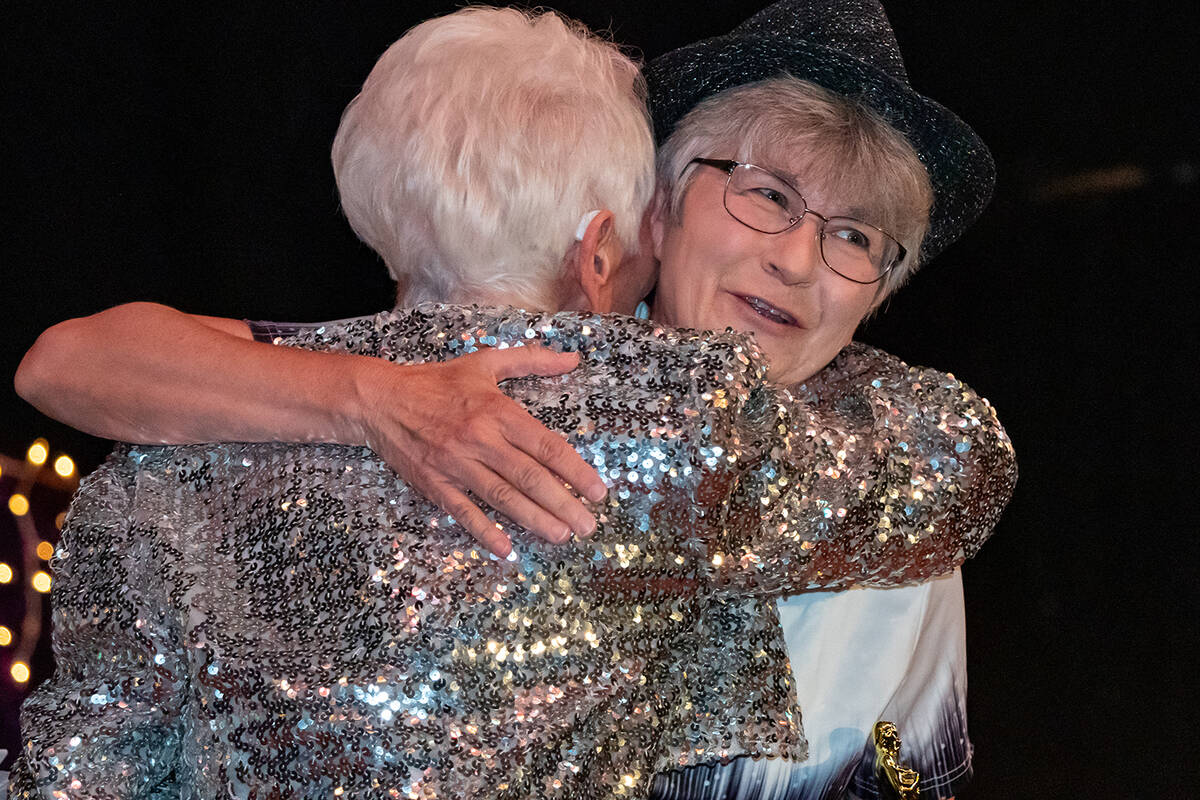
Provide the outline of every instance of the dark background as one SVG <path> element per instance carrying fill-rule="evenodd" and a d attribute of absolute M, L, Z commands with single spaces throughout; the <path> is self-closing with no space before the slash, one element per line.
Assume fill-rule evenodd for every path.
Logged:
<path fill-rule="evenodd" d="M 994 540 L 965 568 L 976 779 L 962 797 L 1186 797 L 1200 785 L 1195 753 L 1198 534 L 1193 460 L 1196 369 L 1200 175 L 1196 5 L 1170 3 L 895 2 L 888 5 L 915 86 L 970 120 L 995 152 L 1000 176 L 994 203 L 976 228 L 916 277 L 861 336 L 913 362 L 951 370 L 994 401 L 1017 447 L 1022 472 L 1017 492 Z M 38 333 L 54 322 L 132 300 L 154 300 L 205 314 L 274 319 L 333 319 L 390 306 L 386 272 L 340 217 L 327 153 L 341 112 L 383 49 L 416 20 L 454 8 L 448 3 L 252 4 L 235 10 L 146 3 L 120 6 L 7 3 L 0 14 L 4 45 L 2 318 L 0 373 L 10 376 Z M 695 39 L 724 32 L 754 10 L 756 4 L 667 2 L 641 4 L 560 2 L 554 6 L 650 56 Z M 92 469 L 109 447 L 39 416 L 6 386 L 0 393 L 0 452 L 19 459 L 37 435 Z M 22 603 L 18 580 L 0 590 L 0 621 L 13 628 Z M 65 497 L 52 494 L 35 507 L 48 538 Z M 16 566 L 11 520 L 0 505 L 0 555 Z M 8 675 L 8 648 L 0 648 L 0 700 L 15 696 Z"/>

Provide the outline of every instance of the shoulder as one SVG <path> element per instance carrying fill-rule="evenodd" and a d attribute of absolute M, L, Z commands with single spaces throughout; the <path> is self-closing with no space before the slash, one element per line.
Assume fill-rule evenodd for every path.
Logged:
<path fill-rule="evenodd" d="M 992 404 L 953 373 L 925 366 L 914 366 L 883 350 L 860 342 L 852 342 L 837 355 L 832 362 L 797 388 L 797 395 L 819 404 L 845 402 L 847 398 L 856 398 L 875 404 L 891 401 L 908 405 L 908 411 L 939 417 L 950 427 L 967 428 L 984 426 L 995 430 L 1004 441 L 1008 442 Z M 893 408 L 889 413 L 899 413 L 899 409 Z"/>

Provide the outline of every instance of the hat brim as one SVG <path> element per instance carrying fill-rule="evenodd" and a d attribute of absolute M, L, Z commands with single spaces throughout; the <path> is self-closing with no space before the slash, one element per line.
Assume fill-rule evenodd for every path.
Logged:
<path fill-rule="evenodd" d="M 734 33 L 684 46 L 652 60 L 645 70 L 657 141 L 664 141 L 681 118 L 699 102 L 726 89 L 786 73 L 865 103 L 903 134 L 913 146 L 930 176 L 934 197 L 929 230 L 921 249 L 922 261 L 936 256 L 978 218 L 990 199 L 995 179 L 995 167 L 990 151 L 970 127 L 949 110 L 874 67 L 841 52 L 806 42 L 767 34 Z"/>

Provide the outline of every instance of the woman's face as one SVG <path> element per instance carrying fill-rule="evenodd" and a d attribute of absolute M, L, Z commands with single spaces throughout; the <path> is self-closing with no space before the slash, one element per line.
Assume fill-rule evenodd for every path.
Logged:
<path fill-rule="evenodd" d="M 855 329 L 873 306 L 878 285 L 859 285 L 840 276 L 823 263 L 818 238 L 820 219 L 810 214 L 795 227 L 782 234 L 765 234 L 741 224 L 724 209 L 723 199 L 726 174 L 719 169 L 696 164 L 697 171 L 683 198 L 679 224 L 661 203 L 654 216 L 653 235 L 655 254 L 661 262 L 653 318 L 675 326 L 717 330 L 728 328 L 753 333 L 771 365 L 771 380 L 787 384 L 802 382 L 824 366 L 850 341 Z M 841 205 L 844 201 L 823 187 L 798 185 L 811 209 L 825 216 L 862 216 L 862 211 Z M 783 175 L 788 173 L 787 164 L 760 164 Z"/>

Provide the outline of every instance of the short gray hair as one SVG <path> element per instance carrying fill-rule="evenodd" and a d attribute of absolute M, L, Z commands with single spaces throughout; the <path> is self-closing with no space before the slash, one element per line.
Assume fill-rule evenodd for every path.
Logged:
<path fill-rule="evenodd" d="M 802 181 L 838 195 L 845 203 L 867 209 L 874 218 L 863 220 L 882 227 L 897 238 L 907 251 L 907 257 L 884 278 L 877 297 L 877 303 L 899 288 L 916 269 L 921 242 L 928 228 L 933 195 L 930 179 L 914 148 L 903 135 L 865 104 L 788 75 L 729 88 L 701 102 L 682 118 L 658 153 L 659 185 L 666 195 L 669 211 L 678 222 L 683 196 L 695 172 L 687 166 L 696 157 L 728 158 L 786 168 L 800 176 Z"/>
<path fill-rule="evenodd" d="M 592 209 L 610 208 L 616 217 L 616 233 L 628 252 L 636 252 L 642 214 L 654 190 L 654 154 L 642 79 L 637 65 L 611 43 L 595 37 L 584 26 L 551 13 L 529 13 L 511 9 L 472 7 L 417 25 L 387 49 L 345 111 L 331 152 L 343 209 L 357 235 L 380 254 L 401 288 L 400 303 L 479 300 L 493 293 L 509 293 L 544 304 L 562 269 L 563 259 L 582 215 Z"/>

